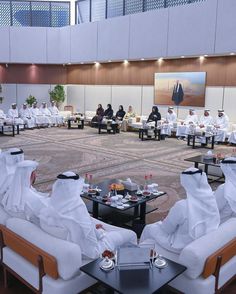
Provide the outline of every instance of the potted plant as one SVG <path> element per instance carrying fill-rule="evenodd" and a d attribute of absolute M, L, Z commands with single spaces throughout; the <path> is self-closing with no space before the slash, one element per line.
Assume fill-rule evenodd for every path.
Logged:
<path fill-rule="evenodd" d="M 26 100 L 26 102 L 29 106 L 30 105 L 31 108 L 32 106 L 35 102 L 37 102 L 36 98 L 34 96 L 30 95 L 29 96 Z"/>
<path fill-rule="evenodd" d="M 65 94 L 64 86 L 60 85 L 56 85 L 52 91 L 49 91 L 50 99 L 51 101 L 55 101 L 58 108 L 60 105 L 60 104 L 64 102 L 65 100 L 66 95 Z"/>

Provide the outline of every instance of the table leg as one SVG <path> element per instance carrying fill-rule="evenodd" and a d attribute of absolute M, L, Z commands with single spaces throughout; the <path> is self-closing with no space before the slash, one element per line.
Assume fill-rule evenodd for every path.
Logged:
<path fill-rule="evenodd" d="M 81 129 L 84 129 L 84 120 L 81 120 Z"/>
<path fill-rule="evenodd" d="M 194 165 L 195 168 L 198 168 L 198 164 L 199 166 L 198 162 L 195 162 Z"/>
<path fill-rule="evenodd" d="M 144 139 L 144 131 L 142 131 L 141 138 L 142 142 Z"/>
<path fill-rule="evenodd" d="M 17 133 L 19 136 L 20 131 L 19 127 L 19 123 L 17 126 Z"/>
<path fill-rule="evenodd" d="M 98 202 L 93 201 L 93 217 L 97 219 L 98 219 L 98 204 L 99 206 Z"/>
<path fill-rule="evenodd" d="M 215 136 L 212 136 L 211 149 L 214 149 Z"/>
<path fill-rule="evenodd" d="M 68 129 L 72 128 L 71 127 L 71 120 L 68 120 Z"/>
<path fill-rule="evenodd" d="M 188 133 L 187 140 L 187 146 L 190 146 L 190 135 Z"/>
<path fill-rule="evenodd" d="M 205 169 L 204 170 L 207 176 L 208 174 L 208 164 L 205 164 Z"/>
<path fill-rule="evenodd" d="M 193 143 L 192 149 L 195 149 L 195 140 L 196 136 L 195 135 L 192 137 Z"/>
<path fill-rule="evenodd" d="M 141 139 L 141 130 L 139 128 L 139 139 Z"/>
<path fill-rule="evenodd" d="M 15 125 L 12 125 L 12 134 L 14 138 L 15 135 Z"/>
<path fill-rule="evenodd" d="M 161 141 L 161 130 L 159 128 L 158 133 L 158 141 Z"/>
<path fill-rule="evenodd" d="M 99 123 L 98 128 L 98 134 L 101 134 L 101 125 Z"/>
<path fill-rule="evenodd" d="M 146 202 L 142 203 L 140 205 L 140 219 L 141 223 L 145 224 L 146 218 Z"/>

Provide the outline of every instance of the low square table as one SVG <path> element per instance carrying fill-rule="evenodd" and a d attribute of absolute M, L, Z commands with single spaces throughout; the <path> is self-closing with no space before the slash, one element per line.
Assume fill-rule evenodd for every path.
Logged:
<path fill-rule="evenodd" d="M 106 130 L 109 135 L 109 133 L 116 134 L 118 131 L 118 123 L 116 122 L 111 123 L 103 122 L 93 122 L 91 123 L 92 127 L 98 128 L 98 134 L 101 134 L 102 133 L 101 130 Z"/>
<path fill-rule="evenodd" d="M 115 291 L 119 293 L 130 294 L 140 294 L 163 293 L 166 285 L 186 270 L 184 266 L 167 259 L 166 259 L 168 264 L 165 268 L 159 269 L 154 266 L 148 269 L 137 269 L 121 270 L 117 267 L 110 271 L 106 272 L 100 269 L 99 264 L 102 260 L 100 258 L 81 267 L 80 270 L 103 284 L 112 291 L 109 292 L 112 293 Z"/>
<path fill-rule="evenodd" d="M 126 202 L 131 206 L 121 209 L 114 207 L 111 206 L 105 203 L 101 198 L 106 195 L 109 191 L 109 185 L 114 183 L 118 183 L 118 180 L 115 179 L 109 180 L 100 183 L 97 185 L 102 191 L 98 197 L 92 195 L 86 194 L 81 194 L 81 197 L 91 201 L 93 202 L 92 214 L 94 218 L 99 218 L 99 206 L 101 205 L 106 207 L 111 213 L 114 212 L 121 214 L 121 213 L 129 210 L 134 209 L 134 214 L 132 219 L 138 219 L 142 225 L 146 223 L 146 214 L 151 212 L 155 210 L 157 210 L 157 208 L 155 208 L 149 211 L 146 210 L 146 206 L 147 202 L 162 196 L 166 194 L 165 192 L 160 192 L 156 195 L 151 194 L 150 196 L 145 198 L 139 197 L 137 202 Z M 125 194 L 128 191 L 130 195 L 135 195 L 136 190 L 132 192 L 128 190 L 125 190 Z"/>
<path fill-rule="evenodd" d="M 214 149 L 215 137 L 215 135 L 202 135 L 192 134 L 188 134 L 187 139 L 187 144 L 188 146 L 192 146 L 193 149 L 197 148 L 201 148 Z M 205 144 L 200 143 L 200 145 L 196 145 L 196 137 L 205 138 L 206 142 Z M 208 146 L 209 144 L 210 142 L 210 147 Z M 211 143 L 210 141 L 211 138 Z M 192 145 L 191 143 L 192 141 Z"/>
<path fill-rule="evenodd" d="M 0 133 L 3 135 L 10 136 L 4 132 L 4 127 L 9 127 L 11 130 L 12 135 L 14 138 L 15 134 L 19 135 L 20 133 L 20 125 L 18 124 L 8 124 L 6 125 L 4 124 L 0 126 L 1 130 Z"/>
<path fill-rule="evenodd" d="M 84 119 L 73 117 L 72 118 L 68 118 L 67 122 L 68 124 L 68 129 L 71 129 L 72 127 L 72 123 L 75 123 L 77 128 L 80 129 L 84 129 Z"/>
<path fill-rule="evenodd" d="M 154 133 L 154 137 L 149 138 L 148 135 L 148 129 L 144 128 L 140 128 L 139 131 L 139 139 L 143 140 L 141 141 L 148 140 L 156 140 L 160 141 L 161 139 L 161 130 L 158 128 L 153 129 Z"/>

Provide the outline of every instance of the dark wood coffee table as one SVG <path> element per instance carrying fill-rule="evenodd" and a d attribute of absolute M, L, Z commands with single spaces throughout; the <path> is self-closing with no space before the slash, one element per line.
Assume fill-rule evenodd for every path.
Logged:
<path fill-rule="evenodd" d="M 4 125 L 6 124 L 0 126 L 1 130 L 0 133 L 3 135 L 9 136 L 10 135 L 6 134 L 6 131 L 5 133 L 4 127 L 9 127 L 11 130 L 12 135 L 14 138 L 15 134 L 19 135 L 20 133 L 20 124 L 8 124 Z"/>
<path fill-rule="evenodd" d="M 153 129 L 154 133 L 154 137 L 148 137 L 148 129 L 142 128 L 140 128 L 139 131 L 139 139 L 143 140 L 141 141 L 148 140 L 156 140 L 160 141 L 161 139 L 161 130 L 158 128 Z"/>
<path fill-rule="evenodd" d="M 67 122 L 68 124 L 68 129 L 71 129 L 72 127 L 72 123 L 75 123 L 76 127 L 76 128 L 80 129 L 84 129 L 84 119 L 79 118 L 75 117 L 71 118 L 68 118 Z"/>
<path fill-rule="evenodd" d="M 117 266 L 112 270 L 108 272 L 101 270 L 99 266 L 101 260 L 100 258 L 81 267 L 80 270 L 85 273 L 92 277 L 103 284 L 112 291 L 111 292 L 115 291 L 119 293 L 130 294 L 142 294 L 161 293 L 168 284 L 170 282 L 185 271 L 186 267 L 172 261 L 167 260 L 168 266 L 162 269 L 158 269 L 154 265 L 153 268 L 141 270 L 119 270 Z"/>
<path fill-rule="evenodd" d="M 204 157 L 203 155 L 199 155 L 197 156 L 196 156 L 184 159 L 186 161 L 194 163 L 194 167 L 197 168 L 199 168 L 199 164 L 203 164 L 204 166 L 204 171 L 207 175 L 208 177 L 209 173 L 209 170 L 208 172 L 209 166 L 212 166 L 220 168 L 220 162 L 214 159 L 204 159 Z M 216 176 L 216 178 L 214 179 L 209 179 L 210 182 L 218 181 L 222 179 L 224 179 L 223 173 L 222 172 L 222 176 Z"/>
<path fill-rule="evenodd" d="M 113 133 L 111 134 L 116 134 L 118 131 L 118 123 L 116 122 L 109 122 L 111 123 L 103 122 L 93 122 L 92 121 L 91 126 L 98 129 L 98 133 L 101 134 L 102 132 L 100 131 L 105 130 L 106 130 L 108 134 Z"/>
<path fill-rule="evenodd" d="M 197 148 L 201 148 L 214 149 L 215 137 L 214 135 L 200 135 L 192 134 L 188 134 L 187 139 L 187 144 L 188 146 L 192 146 L 193 149 Z M 204 138 L 206 143 L 204 144 L 200 143 L 200 145 L 196 145 L 196 137 L 203 138 Z M 210 142 L 210 146 L 209 148 L 209 144 Z M 211 142 L 210 140 L 211 138 Z"/>

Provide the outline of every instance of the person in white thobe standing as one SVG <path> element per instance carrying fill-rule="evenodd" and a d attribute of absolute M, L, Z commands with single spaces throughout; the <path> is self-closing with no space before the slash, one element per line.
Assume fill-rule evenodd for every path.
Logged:
<path fill-rule="evenodd" d="M 215 198 L 211 188 L 208 183 L 206 174 L 200 170 L 195 168 L 190 168 L 181 173 L 180 179 L 181 183 L 187 193 L 187 199 L 178 201 L 170 210 L 166 218 L 162 221 L 145 226 L 140 239 L 140 243 L 157 243 L 162 247 L 171 252 L 180 253 L 185 246 L 206 234 L 218 228 L 220 223 L 220 217 L 219 212 Z"/>
<path fill-rule="evenodd" d="M 19 112 L 20 116 L 29 129 L 31 129 L 35 127 L 35 120 L 32 115 L 31 112 L 32 111 L 28 108 L 26 103 L 25 102 L 22 106 L 22 107 Z"/>

